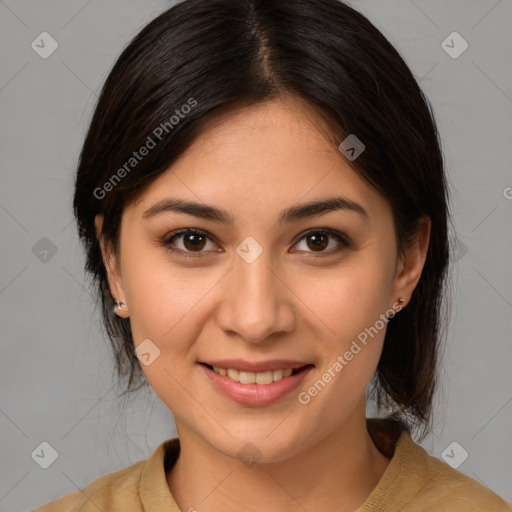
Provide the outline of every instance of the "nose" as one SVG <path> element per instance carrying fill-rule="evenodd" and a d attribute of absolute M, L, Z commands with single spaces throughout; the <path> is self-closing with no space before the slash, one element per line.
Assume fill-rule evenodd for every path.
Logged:
<path fill-rule="evenodd" d="M 269 258 L 264 251 L 255 261 L 248 263 L 243 258 L 236 256 L 234 266 L 225 279 L 217 315 L 217 320 L 220 327 L 229 334 L 235 333 L 249 343 L 261 343 L 267 340 L 274 334 L 290 332 L 295 328 L 296 316 L 293 303 L 293 295 L 284 278 L 279 272 L 271 268 Z"/>

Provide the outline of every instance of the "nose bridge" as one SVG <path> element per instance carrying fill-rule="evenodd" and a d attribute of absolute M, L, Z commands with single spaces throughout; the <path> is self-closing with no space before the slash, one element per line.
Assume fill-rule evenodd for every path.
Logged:
<path fill-rule="evenodd" d="M 241 256 L 236 256 L 233 269 L 228 276 L 230 283 L 222 299 L 221 312 L 219 319 L 222 328 L 227 331 L 235 332 L 248 341 L 255 343 L 263 341 L 275 332 L 291 330 L 293 322 L 293 312 L 283 285 L 271 266 L 270 254 L 263 251 L 257 258 L 252 261 Z"/>

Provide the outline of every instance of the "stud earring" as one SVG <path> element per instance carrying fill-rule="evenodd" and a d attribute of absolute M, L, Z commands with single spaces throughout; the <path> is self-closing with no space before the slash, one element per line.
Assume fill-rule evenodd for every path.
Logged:
<path fill-rule="evenodd" d="M 391 313 L 393 314 L 387 315 L 388 320 L 394 318 L 399 311 L 404 307 L 403 305 L 405 301 L 403 297 L 399 297 L 397 300 L 397 302 L 393 306 L 392 310 L 395 312 Z M 394 311 L 397 303 L 399 306 L 397 309 L 397 311 Z"/>
<path fill-rule="evenodd" d="M 118 299 L 114 299 L 114 308 L 113 310 L 116 315 L 120 310 L 121 309 L 125 306 L 125 303 L 122 302 L 117 300 Z"/>

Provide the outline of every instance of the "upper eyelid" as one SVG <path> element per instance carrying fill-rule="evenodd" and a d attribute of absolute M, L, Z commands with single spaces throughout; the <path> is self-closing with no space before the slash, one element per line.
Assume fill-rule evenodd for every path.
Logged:
<path fill-rule="evenodd" d="M 306 236 L 310 233 L 323 232 L 330 236 L 339 240 L 343 245 L 350 245 L 351 241 L 350 237 L 331 228 L 309 228 L 296 236 L 294 245 L 296 245 Z M 216 238 L 207 231 L 202 229 L 194 228 L 183 228 L 166 236 L 165 236 L 163 240 L 165 244 L 169 244 L 173 239 L 190 233 L 194 233 L 206 236 L 207 238 L 216 243 Z M 198 251 L 195 253 L 200 254 L 205 251 Z M 194 251 L 185 251 L 183 252 L 194 253 Z"/>
<path fill-rule="evenodd" d="M 213 241 L 216 241 L 216 238 L 207 231 L 195 228 L 185 228 L 172 232 L 164 236 L 163 241 L 165 242 L 169 242 L 173 239 L 177 237 L 185 235 L 189 233 L 193 233 L 206 236 L 208 238 Z"/>

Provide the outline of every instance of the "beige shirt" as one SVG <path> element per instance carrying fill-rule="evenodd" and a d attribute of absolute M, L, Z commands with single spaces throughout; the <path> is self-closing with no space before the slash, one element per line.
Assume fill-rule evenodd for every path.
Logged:
<path fill-rule="evenodd" d="M 512 506 L 481 484 L 451 467 L 444 462 L 430 455 L 420 446 L 414 442 L 407 431 L 397 429 L 397 424 L 384 419 L 367 419 L 367 428 L 376 445 L 383 454 L 392 458 L 379 482 L 365 502 L 356 512 L 499 512 L 512 511 Z M 73 492 L 32 511 L 37 512 L 186 512 L 179 509 L 167 485 L 166 474 L 176 461 L 180 450 L 179 437 L 163 441 L 149 458 L 117 471 L 105 475 L 93 481 L 82 490 Z"/>

